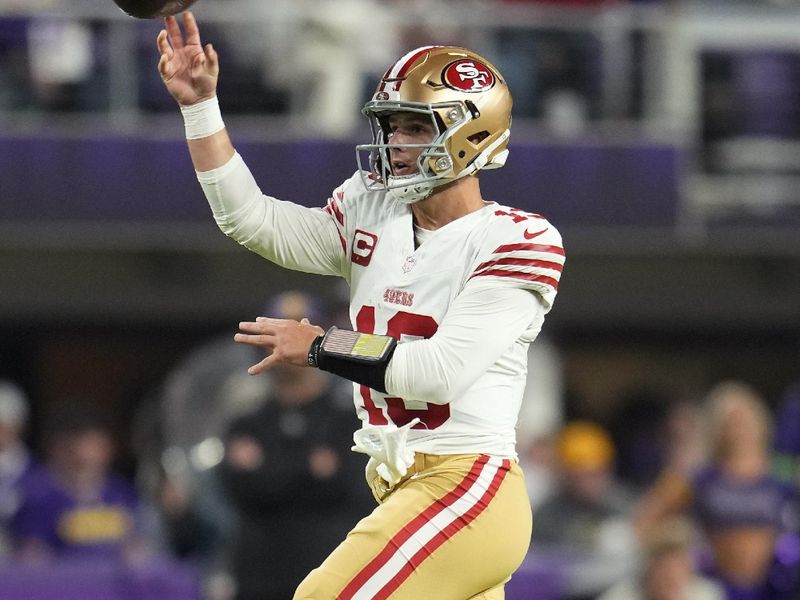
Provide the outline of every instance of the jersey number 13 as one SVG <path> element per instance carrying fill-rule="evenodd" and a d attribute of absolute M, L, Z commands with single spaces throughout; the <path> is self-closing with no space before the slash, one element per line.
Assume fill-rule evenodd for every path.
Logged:
<path fill-rule="evenodd" d="M 374 402 L 372 396 L 373 390 L 364 385 L 360 385 L 360 393 L 371 425 L 388 425 L 390 421 L 400 428 L 415 418 L 419 418 L 420 422 L 413 426 L 413 429 L 423 429 L 432 430 L 442 425 L 450 416 L 450 405 L 427 404 L 424 409 L 408 409 L 403 399 L 398 397 L 386 397 L 386 415 Z M 386 334 L 399 340 L 402 334 L 421 337 L 426 339 L 432 337 L 439 327 L 436 321 L 430 316 L 399 311 L 388 320 Z M 375 306 L 364 305 L 360 310 L 356 318 L 357 330 L 364 333 L 375 333 Z"/>

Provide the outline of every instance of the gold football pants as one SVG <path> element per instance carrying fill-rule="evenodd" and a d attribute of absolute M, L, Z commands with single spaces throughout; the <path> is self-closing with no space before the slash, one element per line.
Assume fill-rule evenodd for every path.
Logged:
<path fill-rule="evenodd" d="M 431 455 L 417 453 L 415 463 L 392 492 L 381 488 L 382 479 L 372 483 L 372 489 L 380 503 L 372 513 L 360 521 L 321 566 L 311 572 L 297 589 L 293 600 L 503 600 L 504 586 L 526 555 L 531 537 L 532 515 L 522 473 L 516 461 L 482 455 Z"/>

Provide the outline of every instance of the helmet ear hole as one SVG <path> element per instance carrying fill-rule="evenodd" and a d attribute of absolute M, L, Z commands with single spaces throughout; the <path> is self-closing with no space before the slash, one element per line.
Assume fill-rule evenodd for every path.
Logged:
<path fill-rule="evenodd" d="M 485 130 L 484 130 L 471 135 L 466 139 L 473 145 L 477 146 L 483 141 L 490 136 L 490 132 Z"/>

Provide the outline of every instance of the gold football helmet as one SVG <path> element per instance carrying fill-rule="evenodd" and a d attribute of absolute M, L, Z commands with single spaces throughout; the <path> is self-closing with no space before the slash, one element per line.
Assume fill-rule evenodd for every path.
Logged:
<path fill-rule="evenodd" d="M 409 52 L 389 68 L 383 76 L 371 100 L 366 103 L 362 111 L 369 118 L 374 143 L 356 146 L 359 167 L 368 189 L 386 190 L 403 202 L 412 203 L 428 197 L 436 187 L 474 173 L 481 169 L 499 168 L 505 164 L 510 131 L 512 98 L 505 80 L 493 65 L 477 54 L 464 48 L 445 46 L 425 46 Z M 430 116 L 437 133 L 430 144 L 397 145 L 390 143 L 389 115 L 398 112 L 413 112 Z M 392 147 L 423 148 L 417 162 L 418 171 L 410 175 L 392 175 L 389 152 Z M 369 170 L 362 167 L 362 158 L 369 154 Z"/>

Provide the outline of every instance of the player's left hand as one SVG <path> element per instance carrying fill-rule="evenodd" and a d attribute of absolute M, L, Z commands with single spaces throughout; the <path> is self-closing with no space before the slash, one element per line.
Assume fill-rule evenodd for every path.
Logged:
<path fill-rule="evenodd" d="M 317 326 L 311 325 L 307 318 L 300 321 L 288 319 L 278 319 L 263 317 L 258 317 L 255 322 L 239 322 L 240 333 L 235 334 L 234 339 L 237 342 L 259 347 L 269 352 L 268 356 L 247 370 L 252 375 L 260 374 L 278 363 L 284 363 L 299 366 L 308 366 L 308 353 L 312 343 L 318 336 L 324 334 L 324 330 Z"/>

